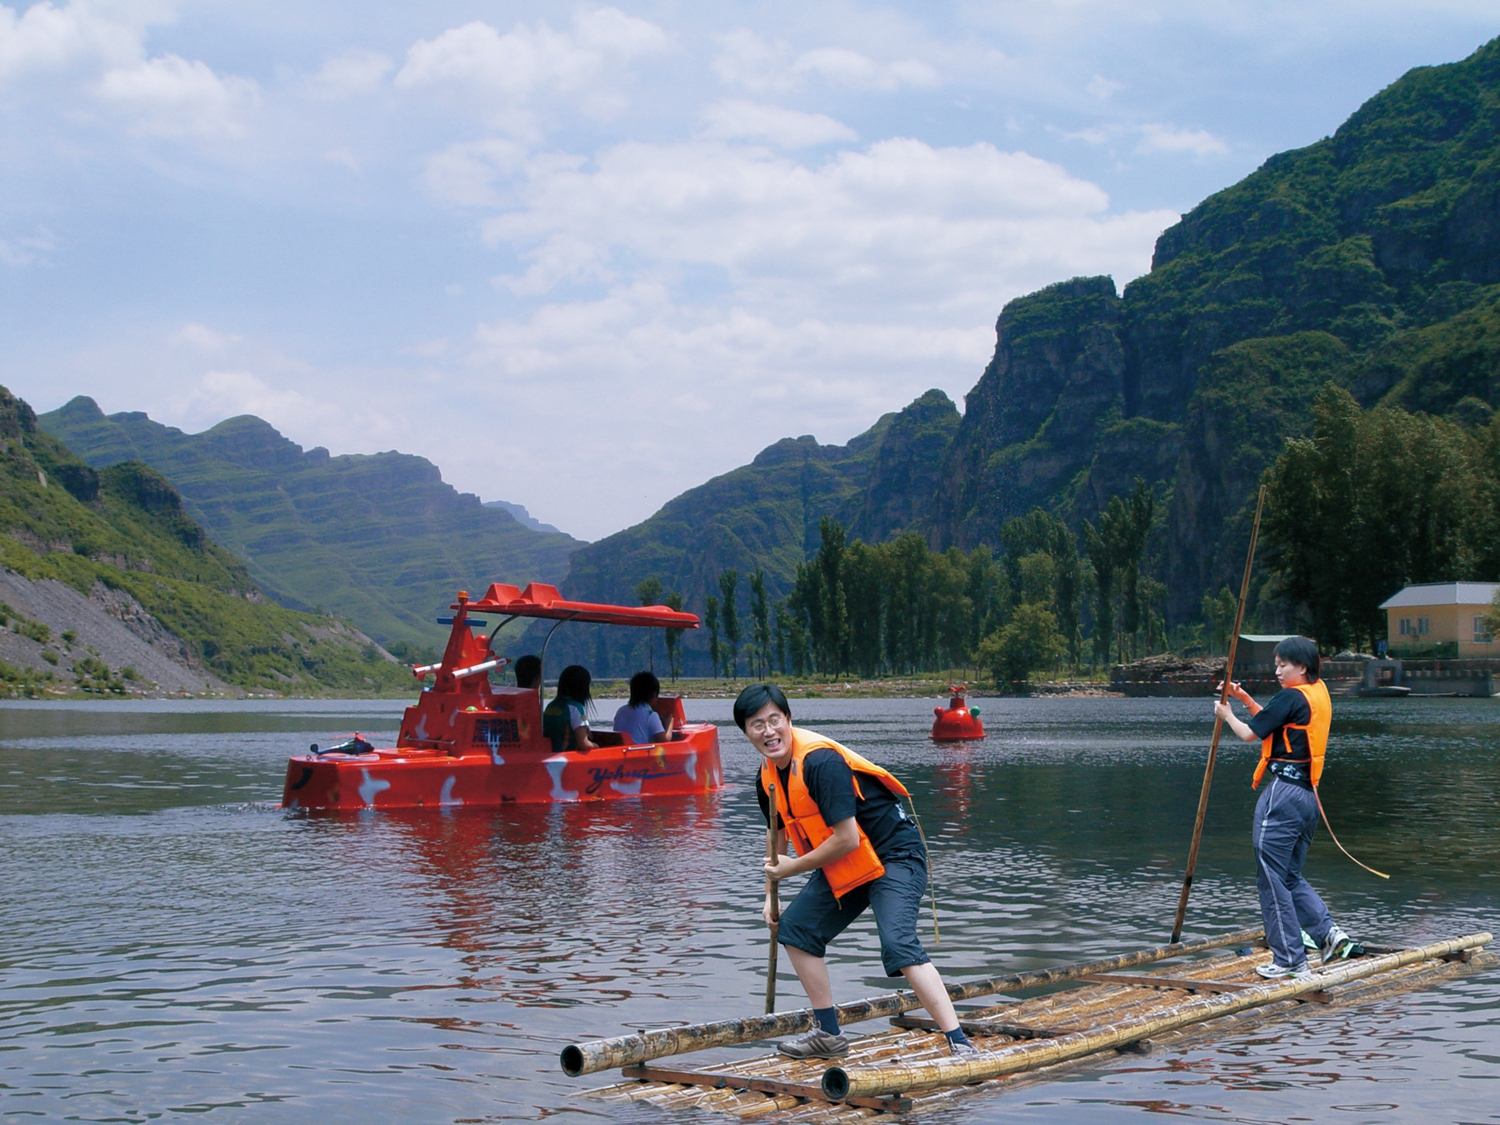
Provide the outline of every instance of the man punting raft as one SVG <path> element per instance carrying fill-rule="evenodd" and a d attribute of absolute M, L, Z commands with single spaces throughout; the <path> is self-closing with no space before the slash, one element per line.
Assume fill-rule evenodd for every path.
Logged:
<path fill-rule="evenodd" d="M 1251 718 L 1242 722 L 1227 702 L 1215 702 L 1215 712 L 1244 742 L 1262 741 L 1261 757 L 1251 784 L 1257 788 L 1268 771 L 1272 780 L 1256 804 L 1251 839 L 1257 860 L 1257 881 L 1266 937 L 1275 959 L 1257 970 L 1266 979 L 1310 976 L 1306 949 L 1319 949 L 1324 964 L 1362 954 L 1364 950 L 1335 923 L 1322 899 L 1302 875 L 1302 869 L 1321 811 L 1317 790 L 1323 769 L 1331 721 L 1331 699 L 1319 675 L 1320 658 L 1314 641 L 1299 636 L 1283 639 L 1274 650 L 1276 676 L 1282 688 L 1263 708 L 1237 683 L 1230 683 L 1229 694 L 1246 706 Z"/>
<path fill-rule="evenodd" d="M 873 910 L 880 938 L 882 962 L 889 977 L 904 976 L 949 1042 L 951 1053 L 964 1057 L 978 1054 L 962 1030 L 943 981 L 917 938 L 916 927 L 919 904 L 928 881 L 926 848 L 918 828 L 897 799 L 910 794 L 892 774 L 833 740 L 792 725 L 790 705 L 777 685 L 753 684 L 742 691 L 734 706 L 734 720 L 763 759 L 756 787 L 762 809 L 770 824 L 773 792 L 776 818 L 785 829 L 784 844 L 765 864 L 767 875 L 778 881 L 810 870 L 812 877 L 777 921 L 771 893 L 765 898 L 764 917 L 785 949 L 813 1008 L 818 1026 L 797 1039 L 779 1046 L 780 1053 L 795 1058 L 841 1058 L 849 1052 L 849 1040 L 841 1032 L 824 957 L 827 944 L 868 908 Z M 796 846 L 796 856 L 785 851 L 785 842 Z"/>

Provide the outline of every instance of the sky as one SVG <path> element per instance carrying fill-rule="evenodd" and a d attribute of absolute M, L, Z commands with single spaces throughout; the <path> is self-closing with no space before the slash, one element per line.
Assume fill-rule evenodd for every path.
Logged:
<path fill-rule="evenodd" d="M 994 351 L 994 323 L 1005 301 L 1070 276 L 1110 274 L 1121 287 L 1147 270 L 1155 237 L 1206 196 L 1240 179 L 1273 153 L 1315 142 L 1406 69 L 1461 59 L 1500 31 L 1494 0 L 1042 0 L 898 3 L 587 3 L 101 0 L 0 8 L 0 382 L 44 412 L 88 394 L 108 413 L 139 410 L 193 433 L 239 413 L 259 414 L 297 443 L 341 454 L 398 450 L 431 458 L 458 489 L 523 504 L 537 517 L 591 541 L 642 520 L 677 493 L 742 464 L 786 435 L 842 443 L 934 386 L 962 403 Z"/>

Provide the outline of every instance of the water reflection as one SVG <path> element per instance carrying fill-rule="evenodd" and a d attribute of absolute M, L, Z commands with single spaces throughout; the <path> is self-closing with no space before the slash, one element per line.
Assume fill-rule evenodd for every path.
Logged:
<path fill-rule="evenodd" d="M 766 935 L 757 918 L 763 829 L 750 787 L 755 757 L 731 726 L 722 737 L 730 789 L 698 798 L 327 817 L 288 814 L 274 807 L 287 752 L 353 728 L 392 735 L 399 705 L 358 703 L 209 708 L 0 708 L 0 852 L 7 894 L 0 903 L 0 1116 L 140 1121 L 188 1115 L 326 1125 L 398 1111 L 404 1121 L 529 1120 L 556 1112 L 603 1113 L 612 1120 L 657 1120 L 575 1101 L 554 1060 L 562 1042 L 640 1024 L 716 1018 L 758 1010 Z M 1029 967 L 1163 941 L 1171 920 L 1205 752 L 1207 706 L 1196 701 L 1000 700 L 985 706 L 989 740 L 956 748 L 931 744 L 929 701 L 797 702 L 798 720 L 869 753 L 911 784 L 932 846 L 944 936 L 935 954 L 950 977 Z M 947 1120 L 1114 1120 L 1157 1111 L 1206 1120 L 1490 1120 L 1483 1079 L 1500 1077 L 1497 984 L 1482 978 L 1355 1013 L 1322 1013 L 1201 1048 L 964 1107 Z M 1495 738 L 1500 708 L 1486 700 L 1341 704 L 1324 801 L 1347 847 L 1395 877 L 1385 884 L 1346 862 L 1319 836 L 1308 870 L 1347 928 L 1392 943 L 1496 927 L 1500 762 Z M 1222 758 L 1188 921 L 1190 934 L 1253 923 L 1256 899 L 1247 841 L 1254 748 L 1227 747 Z M 885 991 L 872 925 L 859 922 L 830 962 L 842 998 Z M 694 704 L 693 717 L 728 721 L 727 701 Z"/>

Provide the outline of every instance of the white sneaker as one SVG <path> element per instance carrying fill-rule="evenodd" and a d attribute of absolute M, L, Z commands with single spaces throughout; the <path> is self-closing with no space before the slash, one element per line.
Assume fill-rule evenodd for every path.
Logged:
<path fill-rule="evenodd" d="M 1300 980 L 1311 979 L 1314 975 L 1305 960 L 1296 966 L 1288 967 L 1272 962 L 1257 967 L 1256 971 L 1258 975 L 1267 980 L 1280 980 L 1289 979 Z"/>
<path fill-rule="evenodd" d="M 1324 965 L 1364 954 L 1363 947 L 1352 939 L 1335 924 L 1327 936 L 1321 948 L 1321 960 Z"/>

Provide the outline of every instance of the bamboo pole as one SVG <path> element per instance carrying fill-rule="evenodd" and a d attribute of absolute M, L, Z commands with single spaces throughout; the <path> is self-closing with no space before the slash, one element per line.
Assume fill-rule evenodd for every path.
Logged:
<path fill-rule="evenodd" d="M 1278 983 L 1268 983 L 1245 992 L 1206 996 L 1177 1005 L 1166 1013 L 1151 1013 L 1126 1019 L 1105 1028 L 1044 1040 L 1026 1041 L 971 1060 L 948 1057 L 932 1061 L 880 1067 L 830 1067 L 824 1074 L 823 1091 L 831 1100 L 896 1094 L 911 1090 L 972 1083 L 1071 1060 L 1213 1018 L 1267 1005 L 1484 945 L 1493 940 L 1490 933 L 1480 933 L 1374 958 L 1356 960 L 1336 969 Z"/>
<path fill-rule="evenodd" d="M 1171 942 L 1180 941 L 1189 896 L 1196 865 L 1223 724 L 1223 720 L 1216 714 L 1211 743 L 1203 779 L 1186 870 L 1172 929 Z M 1233 630 L 1231 635 L 1220 699 L 1221 704 L 1227 702 L 1252 570 L 1265 494 L 1265 485 L 1261 485 L 1259 492 Z"/>
<path fill-rule="evenodd" d="M 563 1048 L 559 1061 L 564 1072 L 572 1077 L 682 1053 L 761 1040 L 810 1030 L 816 1024 L 811 1008 L 780 1013 L 645 1031 L 623 1036 L 571 1044 Z M 1152 948 L 1096 961 L 1042 969 L 947 986 L 950 997 L 956 1001 L 1075 979 L 1083 975 L 1127 968 L 1212 949 L 1255 942 L 1265 937 L 1262 929 L 1236 931 L 1216 937 Z M 904 990 L 837 1006 L 840 1025 L 903 1014 L 922 1006 L 914 992 Z"/>
<path fill-rule="evenodd" d="M 778 880 L 768 872 L 765 879 L 767 899 L 770 905 L 769 944 L 765 997 L 765 1015 L 774 1014 L 779 953 L 778 935 L 779 929 L 779 912 Z M 776 860 L 778 848 L 776 786 L 772 783 L 769 787 L 769 799 L 766 847 L 766 858 L 769 863 Z"/>

